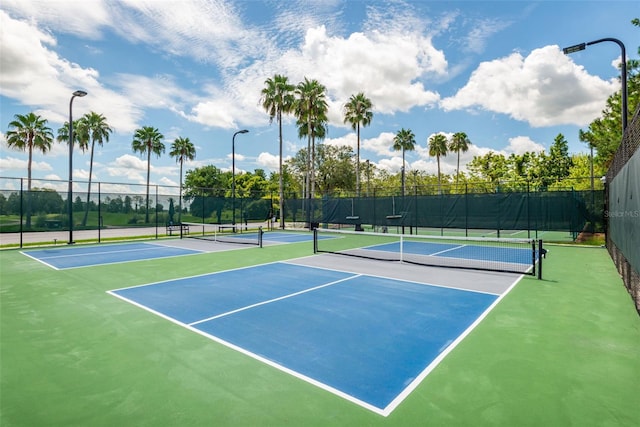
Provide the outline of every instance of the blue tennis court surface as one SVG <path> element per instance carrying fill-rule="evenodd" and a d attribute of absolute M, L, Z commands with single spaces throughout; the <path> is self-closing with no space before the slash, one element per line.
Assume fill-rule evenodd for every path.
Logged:
<path fill-rule="evenodd" d="M 447 243 L 419 242 L 417 241 L 404 241 L 402 244 L 402 252 L 421 255 L 474 260 L 484 260 L 518 264 L 531 265 L 532 261 L 532 248 L 523 249 L 507 247 L 497 247 L 467 244 Z M 374 250 L 398 253 L 401 251 L 400 242 L 393 242 L 384 244 L 365 247 L 364 250 Z"/>
<path fill-rule="evenodd" d="M 56 269 L 66 269 L 99 265 L 152 259 L 195 254 L 202 252 L 197 250 L 146 243 L 129 243 L 125 244 L 118 244 L 98 246 L 79 246 L 25 251 L 21 253 Z"/>
<path fill-rule="evenodd" d="M 153 312 L 352 401 L 382 415 L 388 415 L 477 321 L 498 299 L 500 295 L 428 285 L 407 281 L 279 262 L 258 266 L 110 291 L 113 295 Z"/>

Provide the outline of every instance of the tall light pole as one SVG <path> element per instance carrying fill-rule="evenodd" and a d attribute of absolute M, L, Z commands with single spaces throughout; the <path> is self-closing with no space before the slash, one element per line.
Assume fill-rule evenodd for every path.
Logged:
<path fill-rule="evenodd" d="M 68 244 L 74 244 L 73 237 L 73 188 L 72 190 L 73 175 L 72 171 L 73 165 L 73 146 L 74 142 L 73 131 L 73 126 L 72 107 L 74 98 L 79 97 L 83 97 L 87 95 L 87 91 L 78 90 L 73 92 L 69 105 L 69 130 L 68 134 L 69 140 L 69 171 L 68 194 L 68 207 L 69 229 L 69 239 Z"/>
<path fill-rule="evenodd" d="M 236 135 L 248 133 L 249 131 L 245 129 L 237 131 L 233 134 L 232 141 L 232 225 L 236 225 L 235 216 L 235 139 Z M 235 226 L 234 229 L 235 232 Z"/>
<path fill-rule="evenodd" d="M 626 50 L 624 45 L 620 40 L 613 38 L 604 38 L 589 42 L 577 44 L 563 49 L 563 53 L 567 55 L 583 50 L 588 46 L 599 43 L 608 41 L 618 44 L 621 50 L 621 78 L 622 90 L 621 94 L 622 112 L 622 134 L 624 135 L 627 125 L 628 110 L 627 89 L 627 80 L 626 57 Z"/>
<path fill-rule="evenodd" d="M 623 138 L 627 127 L 628 108 L 627 87 L 626 49 L 623 43 L 619 40 L 615 38 L 603 38 L 593 41 L 574 45 L 563 49 L 563 53 L 567 55 L 576 52 L 583 50 L 588 46 L 603 42 L 613 42 L 619 45 L 621 52 L 621 110 L 622 136 Z M 590 141 L 590 158 L 591 180 L 592 204 L 592 208 L 595 204 L 594 187 L 594 179 L 593 164 L 594 160 L 593 155 L 593 146 Z M 606 208 L 606 201 L 607 197 L 606 186 L 605 187 L 605 210 Z"/>

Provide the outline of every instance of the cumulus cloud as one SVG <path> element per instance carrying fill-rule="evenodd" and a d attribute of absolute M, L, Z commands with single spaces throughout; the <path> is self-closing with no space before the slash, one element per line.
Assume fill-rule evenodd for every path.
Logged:
<path fill-rule="evenodd" d="M 270 169 L 275 171 L 279 171 L 279 156 L 266 152 L 261 152 L 257 158 L 257 165 L 263 168 Z M 287 157 L 283 159 L 283 163 L 284 162 L 291 157 Z"/>
<path fill-rule="evenodd" d="M 617 84 L 612 81 L 605 81 L 595 76 L 589 75 L 582 67 L 575 64 L 555 45 L 533 50 L 526 58 L 519 53 L 514 53 L 506 57 L 482 63 L 472 74 L 467 84 L 453 96 L 441 100 L 441 106 L 446 111 L 465 109 L 481 109 L 505 114 L 515 119 L 526 122 L 535 127 L 569 124 L 584 126 L 600 115 L 606 99 L 616 90 Z"/>
<path fill-rule="evenodd" d="M 514 154 L 519 155 L 523 154 L 527 152 L 541 152 L 545 150 L 544 146 L 532 140 L 528 137 L 524 136 L 517 136 L 509 139 L 509 143 L 504 151 L 509 154 L 513 153 Z"/>
<path fill-rule="evenodd" d="M 147 163 L 139 158 L 128 154 L 116 158 L 116 160 L 106 167 L 106 172 L 113 177 L 125 177 L 129 180 L 139 183 L 146 183 L 146 177 Z"/>
<path fill-rule="evenodd" d="M 5 170 L 24 170 L 26 175 L 28 165 L 28 161 L 23 159 L 19 159 L 14 157 L 2 157 L 0 160 L 0 169 Z M 42 161 L 37 161 L 33 160 L 31 166 L 33 171 L 49 171 L 54 170 L 49 163 Z"/>
<path fill-rule="evenodd" d="M 97 71 L 90 68 L 84 68 L 60 57 L 54 50 L 58 41 L 50 34 L 40 29 L 29 22 L 12 18 L 4 11 L 0 9 L 0 25 L 3 29 L 2 34 L 2 55 L 0 55 L 0 94 L 9 98 L 18 99 L 25 105 L 41 105 L 38 113 L 52 122 L 61 124 L 68 120 L 68 107 L 71 94 L 80 87 L 90 94 L 81 100 L 76 100 L 74 104 L 74 115 L 81 115 L 92 110 L 102 112 L 116 131 L 129 132 L 136 127 L 136 121 L 142 114 L 140 108 L 134 106 L 126 93 L 119 93 L 104 86 Z"/>

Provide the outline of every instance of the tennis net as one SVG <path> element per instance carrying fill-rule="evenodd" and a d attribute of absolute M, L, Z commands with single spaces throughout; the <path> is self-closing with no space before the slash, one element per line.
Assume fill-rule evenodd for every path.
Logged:
<path fill-rule="evenodd" d="M 539 255 L 544 253 L 541 240 L 506 238 L 488 238 L 450 237 L 361 232 L 327 229 L 315 229 L 314 234 L 314 253 L 330 253 L 377 260 L 403 262 L 421 265 L 449 267 L 535 275 L 538 266 L 538 277 L 541 278 L 542 259 Z"/>
<path fill-rule="evenodd" d="M 186 223 L 182 222 L 183 226 L 186 225 L 186 232 L 183 228 L 182 238 L 192 238 L 224 243 L 251 245 L 256 245 L 262 248 L 263 234 L 262 226 L 255 230 L 250 230 L 242 231 L 240 225 L 222 224 L 192 223 Z"/>

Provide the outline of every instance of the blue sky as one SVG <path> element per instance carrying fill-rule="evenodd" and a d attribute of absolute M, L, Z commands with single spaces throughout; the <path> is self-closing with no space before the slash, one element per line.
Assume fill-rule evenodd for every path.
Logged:
<path fill-rule="evenodd" d="M 401 169 L 401 153 L 391 151 L 393 135 L 402 128 L 410 128 L 416 136 L 417 150 L 406 154 L 408 169 L 436 173 L 436 161 L 427 154 L 427 139 L 435 133 L 466 132 L 474 146 L 460 158 L 462 164 L 491 150 L 505 154 L 548 149 L 559 132 L 569 141 L 570 152 L 587 152 L 577 133 L 600 115 L 608 96 L 618 90 L 620 47 L 608 41 L 566 57 L 560 48 L 606 37 L 618 38 L 626 45 L 628 57 L 635 58 L 640 39 L 638 29 L 629 22 L 640 15 L 637 1 L 475 1 L 197 0 L 3 0 L 0 6 L 0 177 L 27 177 L 27 154 L 7 148 L 5 134 L 14 115 L 34 112 L 47 119 L 55 134 L 67 119 L 71 92 L 83 88 L 89 95 L 73 100 L 74 119 L 90 111 L 104 114 L 115 131 L 106 145 L 97 148 L 92 179 L 103 182 L 142 184 L 146 182 L 146 159 L 130 150 L 134 131 L 141 126 L 155 126 L 165 135 L 166 154 L 151 159 L 151 182 L 160 185 L 179 185 L 179 165 L 167 154 L 175 137 L 188 137 L 197 147 L 196 159 L 186 169 L 211 164 L 226 171 L 231 169 L 231 137 L 236 130 L 249 129 L 249 133 L 236 136 L 236 171 L 278 171 L 278 131 L 260 106 L 260 93 L 266 79 L 277 73 L 287 75 L 295 85 L 306 77 L 318 80 L 327 87 L 330 124 L 326 143 L 356 146 L 355 133 L 342 122 L 342 107 L 351 95 L 361 91 L 373 101 L 373 122 L 361 133 L 361 158 L 393 173 Z M 68 148 L 55 142 L 50 154 L 34 154 L 33 178 L 68 180 Z M 298 139 L 293 117 L 284 122 L 284 157 L 291 157 L 307 143 Z M 88 180 L 89 153 L 74 153 L 74 180 Z M 443 173 L 453 173 L 457 163 L 454 155 L 443 158 Z M 2 189 L 12 189 L 16 184 L 2 180 Z M 45 185 L 65 190 L 65 183 Z"/>

